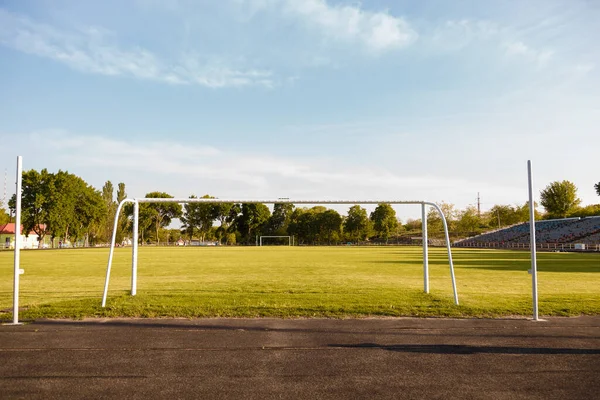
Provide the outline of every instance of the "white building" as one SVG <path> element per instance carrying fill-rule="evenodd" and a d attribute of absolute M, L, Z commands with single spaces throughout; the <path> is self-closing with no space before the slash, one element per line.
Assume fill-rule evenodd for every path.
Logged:
<path fill-rule="evenodd" d="M 0 247 L 14 249 L 15 243 L 15 223 L 8 223 L 6 224 L 0 225 Z M 39 248 L 38 236 L 35 232 L 31 231 L 28 235 L 22 235 L 23 229 L 22 225 L 20 230 L 21 236 L 21 249 L 35 249 Z M 47 243 L 43 243 L 43 247 L 47 247 Z"/>

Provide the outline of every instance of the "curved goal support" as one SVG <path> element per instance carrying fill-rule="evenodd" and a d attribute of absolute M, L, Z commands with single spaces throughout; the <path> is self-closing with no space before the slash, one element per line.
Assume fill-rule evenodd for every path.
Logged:
<path fill-rule="evenodd" d="M 441 218 L 444 228 L 445 238 L 447 251 L 448 255 L 451 278 L 454 296 L 455 305 L 459 305 L 458 295 L 457 292 L 453 262 L 451 250 L 451 245 L 450 241 L 448 228 L 446 219 L 442 211 L 439 206 L 434 203 L 425 203 L 423 204 L 427 204 L 435 208 L 438 212 Z"/>
<path fill-rule="evenodd" d="M 377 200 L 301 200 L 279 199 L 275 200 L 269 199 L 258 200 L 244 199 L 216 199 L 196 198 L 192 199 L 160 198 L 141 198 L 139 199 L 124 199 L 119 205 L 116 212 L 113 233 L 111 243 L 102 302 L 102 307 L 106 307 L 106 302 L 118 223 L 119 214 L 123 205 L 128 202 L 134 204 L 133 236 L 132 245 L 132 268 L 131 295 L 135 297 L 137 289 L 138 233 L 139 203 L 176 203 L 180 204 L 191 203 L 251 203 L 274 204 L 280 203 L 287 204 L 328 204 L 332 205 L 351 204 L 378 204 L 383 203 L 390 204 L 422 205 L 422 225 L 424 281 L 424 292 L 429 294 L 429 266 L 428 253 L 427 220 L 426 206 L 434 207 L 440 215 L 443 224 L 450 271 L 455 305 L 459 304 L 448 227 L 446 219 L 440 207 L 435 203 L 424 201 Z"/>
<path fill-rule="evenodd" d="M 125 199 L 121 201 L 116 210 L 112 236 L 110 249 L 105 281 L 103 296 L 102 301 L 102 307 L 105 307 L 106 303 L 110 275 L 113 257 L 117 231 L 118 227 L 118 221 L 121 209 L 125 203 L 134 203 L 136 207 L 134 211 L 135 218 L 134 227 L 134 238 L 137 241 L 136 235 L 137 231 L 137 227 L 138 205 L 137 201 L 133 199 Z M 133 271 L 135 272 L 132 276 L 132 281 L 134 276 L 137 278 L 137 271 Z M 135 250 L 133 253 L 137 255 L 137 246 L 134 246 Z"/>

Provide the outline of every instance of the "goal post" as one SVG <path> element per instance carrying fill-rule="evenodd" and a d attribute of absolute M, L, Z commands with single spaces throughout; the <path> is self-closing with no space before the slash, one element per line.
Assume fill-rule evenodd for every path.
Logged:
<path fill-rule="evenodd" d="M 305 200 L 279 199 L 218 199 L 196 198 L 136 198 L 136 199 L 123 199 L 118 206 L 115 216 L 114 226 L 109 253 L 102 303 L 102 307 L 106 306 L 107 297 L 119 215 L 123 205 L 128 202 L 134 203 L 133 226 L 132 260 L 131 295 L 135 296 L 137 292 L 138 235 L 139 217 L 139 205 L 143 203 L 175 203 L 179 204 L 194 203 L 208 203 L 213 204 L 234 203 L 257 204 L 275 204 L 342 205 L 346 204 L 353 205 L 375 205 L 383 203 L 394 205 L 420 205 L 422 209 L 422 225 L 424 292 L 429 294 L 429 270 L 426 210 L 427 206 L 433 207 L 437 211 L 441 218 L 444 230 L 448 260 L 455 304 L 459 305 L 448 227 L 447 221 L 440 207 L 436 203 L 425 201 L 383 200 Z"/>
<path fill-rule="evenodd" d="M 287 238 L 288 240 L 288 246 L 292 246 L 293 244 L 293 236 L 279 235 L 262 235 L 264 236 L 259 236 L 259 246 L 262 247 L 263 245 L 263 239 L 266 238 Z"/>

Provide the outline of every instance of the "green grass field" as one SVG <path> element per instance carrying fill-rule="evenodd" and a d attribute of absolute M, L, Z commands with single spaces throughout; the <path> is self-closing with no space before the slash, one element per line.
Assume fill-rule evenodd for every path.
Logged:
<path fill-rule="evenodd" d="M 420 247 L 349 247 L 287 247 L 139 248 L 138 296 L 129 296 L 131 248 L 117 249 L 106 309 L 100 308 L 108 249 L 78 249 L 22 251 L 21 258 L 25 274 L 21 276 L 21 319 L 107 317 L 362 317 L 368 316 L 491 317 L 532 315 L 529 252 L 453 249 L 460 306 L 453 305 L 451 284 L 445 249 L 437 248 L 430 249 L 431 294 L 423 293 L 422 256 Z M 538 253 L 540 315 L 568 316 L 586 314 L 600 314 L 600 254 L 554 253 Z M 0 252 L 0 320 L 12 320 L 12 296 L 13 252 Z"/>

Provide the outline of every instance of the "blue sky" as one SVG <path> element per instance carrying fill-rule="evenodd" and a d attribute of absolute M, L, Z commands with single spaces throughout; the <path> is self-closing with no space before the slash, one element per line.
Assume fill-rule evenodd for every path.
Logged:
<path fill-rule="evenodd" d="M 12 186 L 16 155 L 24 155 L 25 169 L 69 170 L 100 189 L 106 179 L 125 182 L 131 198 L 158 189 L 182 198 L 192 194 L 242 198 L 413 199 L 450 202 L 461 208 L 474 203 L 480 191 L 484 210 L 495 204 L 521 204 L 527 200 L 526 160 L 533 160 L 536 192 L 553 180 L 573 180 L 585 205 L 599 202 L 592 185 L 600 180 L 600 46 L 600 2 L 581 0 L 555 1 L 427 1 L 239 0 L 33 1 L 4 1 L 0 5 L 0 168 L 7 171 Z M 397 209 L 402 217 L 418 216 L 418 210 Z"/>

